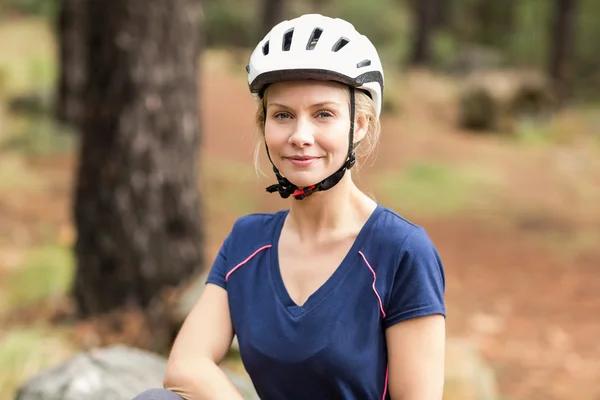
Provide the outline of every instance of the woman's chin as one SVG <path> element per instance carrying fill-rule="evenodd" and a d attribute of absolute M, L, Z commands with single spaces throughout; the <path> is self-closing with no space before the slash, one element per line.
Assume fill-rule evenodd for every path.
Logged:
<path fill-rule="evenodd" d="M 297 173 L 291 173 L 288 175 L 284 175 L 288 180 L 296 186 L 300 188 L 308 187 L 309 186 L 317 184 L 328 176 L 322 176 L 322 174 L 308 173 L 301 173 L 295 172 Z"/>

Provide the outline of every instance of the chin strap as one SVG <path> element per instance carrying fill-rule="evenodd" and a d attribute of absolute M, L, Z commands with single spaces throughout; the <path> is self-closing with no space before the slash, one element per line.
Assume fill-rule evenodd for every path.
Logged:
<path fill-rule="evenodd" d="M 349 145 L 347 158 L 341 168 L 325 179 L 313 185 L 302 188 L 297 187 L 286 178 L 282 176 L 274 164 L 271 158 L 268 147 L 265 141 L 265 145 L 268 158 L 272 166 L 278 182 L 266 188 L 267 192 L 272 193 L 278 192 L 283 199 L 287 198 L 292 194 L 296 200 L 301 200 L 309 196 L 314 192 L 327 190 L 335 186 L 343 177 L 346 171 L 352 168 L 356 162 L 356 158 L 354 150 L 358 144 L 353 144 L 355 111 L 355 101 L 354 88 L 350 86 L 350 120 Z M 266 109 L 264 109 L 265 120 L 266 118 Z"/>

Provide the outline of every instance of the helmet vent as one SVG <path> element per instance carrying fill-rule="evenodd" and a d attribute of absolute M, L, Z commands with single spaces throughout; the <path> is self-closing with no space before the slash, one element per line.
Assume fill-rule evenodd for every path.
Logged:
<path fill-rule="evenodd" d="M 284 34 L 283 46 L 282 50 L 285 51 L 289 51 L 292 43 L 293 34 L 294 32 L 294 28 L 293 28 L 289 30 Z"/>
<path fill-rule="evenodd" d="M 312 33 L 308 41 L 306 49 L 309 50 L 313 50 L 317 44 L 320 37 L 323 31 L 321 28 L 315 28 Z"/>
<path fill-rule="evenodd" d="M 371 60 L 367 59 L 363 60 L 358 63 L 357 62 L 356 68 L 360 68 L 365 67 L 371 65 Z"/>
<path fill-rule="evenodd" d="M 267 41 L 263 46 L 262 51 L 265 56 L 269 54 L 269 41 Z"/>
<path fill-rule="evenodd" d="M 337 52 L 340 50 L 349 43 L 349 40 L 345 38 L 342 37 L 333 45 L 332 50 L 333 52 Z"/>

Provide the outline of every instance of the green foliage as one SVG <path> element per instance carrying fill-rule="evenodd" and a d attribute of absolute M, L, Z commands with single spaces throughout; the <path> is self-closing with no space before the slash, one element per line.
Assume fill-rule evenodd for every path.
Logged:
<path fill-rule="evenodd" d="M 514 9 L 512 15 L 503 2 L 486 2 L 482 0 L 453 0 L 445 23 L 435 33 L 433 39 L 433 57 L 436 67 L 447 68 L 461 54 L 459 50 L 467 44 L 481 45 L 494 52 L 509 65 L 523 65 L 547 69 L 550 40 L 550 27 L 554 2 L 538 0 L 514 0 Z M 286 2 L 286 18 L 292 18 L 306 12 L 318 12 L 347 19 L 370 38 L 378 48 L 385 63 L 392 66 L 404 65 L 412 39 L 414 23 L 408 1 L 388 0 L 329 0 L 305 2 Z M 205 43 L 210 47 L 230 48 L 237 47 L 252 49 L 262 36 L 260 18 L 261 0 L 205 0 L 203 4 L 205 19 Z M 600 61 L 595 40 L 600 34 L 600 25 L 595 22 L 600 11 L 600 2 L 593 0 L 579 0 L 575 53 L 575 93 L 585 99 L 597 98 L 599 92 L 594 89 L 600 82 L 600 73 L 597 67 Z M 0 42 L 0 90 L 17 87 L 22 88 L 23 82 L 33 83 L 37 86 L 44 86 L 55 81 L 56 63 L 48 63 L 48 57 L 27 59 L 13 52 L 7 52 Z M 60 0 L 0 0 L 0 14 L 18 13 L 38 16 L 49 19 L 56 15 Z M 32 41 L 26 32 L 12 31 L 7 35 L 6 27 L 12 23 L 8 19 L 0 24 L 0 41 L 7 40 L 14 43 L 13 47 L 21 50 L 42 47 L 53 51 L 53 47 L 47 45 L 48 34 L 35 34 L 37 39 Z M 6 64 L 7 59 L 20 61 L 18 67 Z M 482 13 L 488 16 L 485 20 L 481 18 Z"/>
<path fill-rule="evenodd" d="M 25 263 L 8 274 L 2 288 L 3 295 L 9 306 L 15 308 L 38 304 L 51 300 L 57 296 L 65 296 L 69 290 L 74 271 L 74 262 L 71 249 L 56 245 L 44 245 L 31 250 Z"/>
<path fill-rule="evenodd" d="M 600 14 L 600 2 L 596 0 L 581 0 L 579 5 L 577 39 L 576 37 L 575 56 L 577 66 L 576 75 L 576 90 L 578 95 L 584 99 L 599 99 L 599 94 L 598 88 L 600 85 L 600 54 L 597 43 L 600 36 L 600 24 L 598 24 L 598 17 Z"/>
<path fill-rule="evenodd" d="M 377 182 L 379 190 L 385 200 L 399 210 L 404 210 L 409 212 L 430 215 L 441 215 L 456 212 L 467 208 L 473 205 L 473 197 L 483 185 L 492 180 L 481 171 L 472 170 L 467 168 L 462 169 L 452 166 L 438 163 L 416 162 L 411 165 L 402 173 L 388 173 L 379 175 Z"/>
<path fill-rule="evenodd" d="M 442 30 L 434 33 L 432 40 L 432 51 L 435 56 L 435 60 L 434 61 L 435 65 L 443 69 L 447 69 L 451 66 L 454 59 L 459 50 L 459 44 L 452 35 L 446 30 Z"/>
<path fill-rule="evenodd" d="M 52 33 L 52 28 L 46 19 L 34 17 L 3 21 L 0 25 L 0 127 L 0 151 L 15 150 L 29 154 L 45 155 L 71 151 L 74 147 L 75 138 L 67 129 L 53 120 L 52 109 L 54 86 L 58 69 L 55 38 Z M 17 178 L 8 180 L 15 181 Z"/>
<path fill-rule="evenodd" d="M 257 24 L 257 6 L 253 6 L 251 0 L 208 0 L 203 2 L 205 18 L 205 42 L 208 47 L 254 47 L 258 41 L 257 31 L 260 24 Z"/>
<path fill-rule="evenodd" d="M 516 123 L 515 135 L 522 144 L 533 146 L 539 146 L 551 144 L 553 138 L 550 131 L 548 123 L 532 119 L 523 118 Z"/>
<path fill-rule="evenodd" d="M 550 118 L 532 118 L 522 117 L 517 120 L 514 132 L 514 137 L 516 138 L 519 145 L 531 147 L 550 146 L 568 146 L 585 143 L 589 143 L 593 145 L 594 141 L 600 144 L 600 114 L 597 106 L 592 105 L 588 107 L 581 107 L 577 109 L 570 109 L 554 115 Z"/>
<path fill-rule="evenodd" d="M 59 0 L 0 0 L 0 12 L 4 12 L 13 13 L 17 12 L 19 13 L 40 16 L 52 18 L 56 15 L 59 7 Z"/>
<path fill-rule="evenodd" d="M 329 15 L 345 19 L 352 23 L 358 31 L 366 35 L 378 49 L 384 58 L 390 58 L 399 62 L 404 56 L 408 47 L 406 39 L 411 30 L 409 17 L 402 3 L 396 0 L 372 0 L 368 2 L 361 0 L 337 0 L 331 2 L 326 10 Z"/>
<path fill-rule="evenodd" d="M 506 48 L 500 48 L 507 53 L 507 57 L 510 62 L 517 64 L 538 66 L 545 69 L 547 64 L 550 29 L 550 20 L 552 16 L 554 2 L 546 1 L 530 0 L 528 1 L 516 1 L 515 24 L 514 30 L 508 43 Z"/>
<path fill-rule="evenodd" d="M 4 329 L 0 333 L 0 372 L 0 399 L 13 399 L 15 390 L 26 380 L 38 372 L 54 366 L 70 357 L 74 352 L 66 334 L 58 330 L 40 326 L 36 327 Z"/>
<path fill-rule="evenodd" d="M 448 42 L 454 42 L 453 47 L 459 47 L 467 43 L 481 45 L 497 53 L 508 65 L 519 66 L 532 66 L 546 71 L 548 66 L 551 42 L 551 26 L 554 15 L 555 1 L 532 0 L 513 0 L 514 8 L 512 16 L 506 15 L 507 8 L 504 2 L 486 2 L 482 0 L 454 0 L 452 4 L 452 23 L 441 31 L 449 37 L 443 39 L 444 45 L 435 47 L 435 59 L 439 57 L 446 62 L 442 62 L 442 67 L 446 66 L 448 54 L 445 50 L 448 46 Z M 596 39 L 600 34 L 600 25 L 596 23 L 600 10 L 600 2 L 593 0 L 579 0 L 577 4 L 577 16 L 574 52 L 574 92 L 576 96 L 587 100 L 599 97 L 596 88 L 600 83 L 600 73 L 598 68 L 600 57 L 597 50 Z M 492 12 L 492 19 L 488 22 L 478 17 L 478 10 L 484 2 Z"/>
<path fill-rule="evenodd" d="M 52 90 L 56 79 L 58 68 L 56 50 L 56 41 L 51 26 L 48 21 L 41 18 L 26 18 L 22 19 L 0 21 L 0 99 L 8 97 L 43 91 L 48 92 Z"/>
<path fill-rule="evenodd" d="M 36 114 L 28 113 L 18 116 L 13 115 L 5 118 L 7 128 L 4 137 L 0 137 L 0 151 L 16 151 L 22 154 L 33 155 L 53 155 L 69 153 L 75 150 L 77 137 L 71 130 L 55 121 L 50 113 L 48 112 L 41 114 Z"/>
<path fill-rule="evenodd" d="M 312 7 L 304 3 L 288 3 L 285 18 L 293 18 L 308 12 L 318 12 L 334 17 L 341 17 L 353 23 L 358 30 L 367 35 L 382 52 L 396 60 L 405 52 L 406 45 L 405 40 L 408 29 L 407 15 L 400 2 L 393 0 L 373 0 L 368 3 L 360 0 L 333 0 L 319 6 L 320 10 L 316 10 Z M 260 0 L 209 0 L 204 2 L 206 43 L 210 47 L 242 47 L 253 48 L 262 37 L 260 30 Z"/>

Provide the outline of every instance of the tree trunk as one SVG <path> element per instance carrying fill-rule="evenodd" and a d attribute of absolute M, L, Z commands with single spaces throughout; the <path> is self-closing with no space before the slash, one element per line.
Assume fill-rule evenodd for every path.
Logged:
<path fill-rule="evenodd" d="M 439 0 L 434 12 L 433 23 L 434 28 L 445 28 L 450 27 L 452 19 L 452 12 L 454 0 Z"/>
<path fill-rule="evenodd" d="M 261 40 L 271 29 L 275 25 L 283 20 L 284 10 L 285 4 L 285 0 L 262 0 L 262 31 L 260 35 L 259 35 Z"/>
<path fill-rule="evenodd" d="M 474 5 L 474 9 L 475 20 L 478 21 L 478 28 L 476 31 L 476 37 L 472 38 L 477 40 L 483 44 L 501 49 L 508 45 L 514 26 L 515 0 L 505 0 L 501 2 L 485 0 L 480 0 Z"/>
<path fill-rule="evenodd" d="M 437 14 L 439 0 L 412 0 L 413 6 L 413 12 L 416 30 L 413 33 L 413 37 L 412 52 L 410 60 L 410 64 L 414 66 L 427 65 L 431 63 L 431 38 L 436 22 L 436 18 L 439 18 Z"/>
<path fill-rule="evenodd" d="M 76 250 L 77 268 L 73 290 L 79 313 L 83 317 L 106 312 L 123 307 L 148 307 L 155 303 L 164 288 L 178 284 L 202 270 L 203 237 L 198 189 L 198 165 L 199 129 L 197 88 L 198 60 L 201 47 L 201 30 L 202 10 L 199 0 L 105 0 L 87 2 L 90 18 L 87 37 L 88 55 L 86 64 L 88 77 L 83 105 L 84 113 L 80 159 L 75 190 L 74 217 L 77 230 Z"/>
<path fill-rule="evenodd" d="M 57 120 L 79 130 L 82 116 L 82 97 L 86 81 L 86 56 L 85 35 L 88 24 L 86 10 L 87 2 L 79 0 L 61 0 L 56 26 L 59 39 L 59 45 L 60 73 L 58 79 L 57 99 L 55 105 L 55 116 Z"/>
<path fill-rule="evenodd" d="M 576 42 L 575 38 L 577 11 L 577 0 L 555 0 L 554 15 L 551 22 L 550 33 L 550 46 L 549 73 L 554 82 L 556 92 L 558 97 L 561 102 L 568 98 L 572 81 L 574 62 L 574 47 Z"/>

